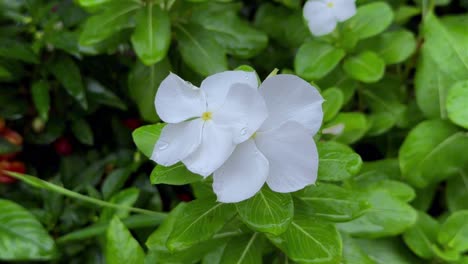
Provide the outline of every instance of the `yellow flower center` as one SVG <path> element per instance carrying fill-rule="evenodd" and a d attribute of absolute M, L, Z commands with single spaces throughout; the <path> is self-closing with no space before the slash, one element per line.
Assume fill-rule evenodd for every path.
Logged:
<path fill-rule="evenodd" d="M 212 112 L 204 112 L 201 117 L 203 119 L 201 120 L 207 121 L 212 119 Z"/>
<path fill-rule="evenodd" d="M 328 2 L 327 5 L 327 7 L 332 8 L 334 7 L 334 3 L 332 2 Z"/>
<path fill-rule="evenodd" d="M 257 135 L 257 132 L 254 132 L 250 138 L 251 139 L 255 139 Z"/>

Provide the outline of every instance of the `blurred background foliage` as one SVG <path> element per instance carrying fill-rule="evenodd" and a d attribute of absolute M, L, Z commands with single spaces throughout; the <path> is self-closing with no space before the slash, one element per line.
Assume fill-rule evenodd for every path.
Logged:
<path fill-rule="evenodd" d="M 391 0 L 383 1 L 357 0 L 360 10 L 356 16 L 344 23 L 332 34 L 319 38 L 311 36 L 302 17 L 302 0 L 217 1 L 183 0 L 0 0 L 0 168 L 30 174 L 78 193 L 117 204 L 142 208 L 152 211 L 170 211 L 180 201 L 190 201 L 206 187 L 201 184 L 175 186 L 150 184 L 150 173 L 154 165 L 138 152 L 132 140 L 132 131 L 144 124 L 160 122 L 154 107 L 154 97 L 159 84 L 171 71 L 196 84 L 210 74 L 247 65 L 252 66 L 263 80 L 275 67 L 283 73 L 294 73 L 318 86 L 325 98 L 323 134 L 319 146 L 321 161 L 319 180 L 348 188 L 375 210 L 361 217 L 363 208 L 356 209 L 360 213 L 337 225 L 343 234 L 343 263 L 438 263 L 467 263 L 466 228 L 457 221 L 467 210 L 468 162 L 467 148 L 468 110 L 468 0 L 442 0 L 429 1 Z M 20 212 L 16 204 L 28 209 L 45 229 L 36 233 L 37 249 L 20 249 L 14 254 L 0 253 L 0 260 L 52 259 L 53 263 L 104 263 L 104 233 L 113 215 L 119 215 L 138 241 L 145 241 L 162 220 L 160 215 L 130 214 L 128 210 L 104 209 L 45 190 L 34 188 L 0 172 L 0 210 Z M 453 241 L 436 230 L 454 227 L 464 230 L 465 240 L 454 246 Z M 265 263 L 284 263 L 284 255 L 272 255 L 273 245 L 261 243 Z M 202 263 L 216 263 L 213 256 L 234 253 L 216 249 Z M 7 236 L 2 228 L 10 227 L 6 213 L 0 220 L 0 236 Z M 196 262 L 204 256 L 189 255 L 173 263 Z M 289 256 L 300 255 L 279 242 L 275 242 Z M 324 183 L 321 195 L 340 191 Z M 236 247 L 250 240 L 241 236 L 230 242 Z M 389 208 L 400 212 L 388 215 L 375 213 Z M 112 228 L 126 228 L 112 220 Z M 156 178 L 153 182 L 169 183 Z M 8 243 L 4 242 L 3 252 L 8 248 Z M 328 229 L 327 223 L 319 228 Z"/>

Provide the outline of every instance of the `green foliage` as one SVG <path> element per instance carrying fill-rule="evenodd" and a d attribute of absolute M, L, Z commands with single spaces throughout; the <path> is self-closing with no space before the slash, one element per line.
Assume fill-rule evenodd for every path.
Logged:
<path fill-rule="evenodd" d="M 319 37 L 311 35 L 303 15 L 303 0 L 266 0 L 250 1 L 228 0 L 130 0 L 22 1 L 0 0 L 0 262 L 107 263 L 249 263 L 398 264 L 438 263 L 468 264 L 468 154 L 468 33 L 468 1 L 358 0 L 356 15 L 340 23 L 332 33 Z M 163 79 L 172 72 L 197 86 L 209 75 L 234 68 L 256 72 L 260 83 L 273 71 L 299 76 L 318 88 L 323 98 L 323 124 L 314 139 L 319 153 L 317 183 L 294 193 L 276 193 L 266 185 L 250 199 L 234 204 L 218 203 L 212 190 L 213 180 L 190 172 L 182 161 L 166 168 L 150 159 L 164 125 L 155 110 L 155 95 Z M 22 165 L 33 176 L 7 173 L 3 169 L 24 172 Z"/>

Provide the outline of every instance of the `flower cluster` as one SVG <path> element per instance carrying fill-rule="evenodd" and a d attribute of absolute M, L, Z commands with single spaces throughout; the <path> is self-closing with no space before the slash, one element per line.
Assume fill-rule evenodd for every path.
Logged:
<path fill-rule="evenodd" d="M 304 6 L 303 14 L 307 22 L 309 28 L 313 35 L 320 36 L 325 35 L 331 33 L 335 29 L 338 22 L 342 22 L 350 18 L 356 14 L 356 7 L 355 0 L 308 0 Z"/>
<path fill-rule="evenodd" d="M 313 136 L 319 129 L 323 118 L 322 107 L 323 99 L 315 87 L 294 75 L 281 74 L 267 78 L 260 86 L 255 72 L 227 71 L 210 76 L 203 81 L 200 88 L 194 86 L 172 73 L 161 83 L 155 99 L 156 110 L 161 119 L 167 123 L 155 145 L 151 159 L 164 166 L 169 166 L 181 161 L 191 171 L 206 177 L 213 174 L 213 188 L 220 202 L 237 202 L 250 198 L 260 190 L 265 182 L 274 191 L 283 193 L 296 191 L 315 182 L 318 168 L 318 155 Z"/>

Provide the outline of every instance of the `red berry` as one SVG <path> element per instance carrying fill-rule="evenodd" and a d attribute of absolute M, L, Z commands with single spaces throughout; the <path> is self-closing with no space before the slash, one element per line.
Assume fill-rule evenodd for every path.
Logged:
<path fill-rule="evenodd" d="M 26 172 L 26 168 L 24 164 L 24 163 L 16 161 L 11 162 L 9 161 L 0 161 L 0 183 L 9 184 L 13 183 L 17 181 L 18 180 L 7 175 L 4 171 L 9 171 L 21 173 L 25 173 Z"/>
<path fill-rule="evenodd" d="M 177 196 L 181 201 L 188 202 L 193 200 L 193 198 L 191 197 L 192 196 L 186 193 L 180 193 L 182 194 L 177 194 Z"/>
<path fill-rule="evenodd" d="M 8 141 L 13 144 L 18 146 L 22 145 L 23 141 L 23 137 L 20 134 L 13 130 L 8 128 L 4 128 L 0 135 L 6 139 Z"/>
<path fill-rule="evenodd" d="M 64 156 L 69 155 L 73 152 L 73 148 L 71 144 L 67 138 L 63 137 L 61 137 L 54 142 L 54 147 L 57 154 Z"/>
<path fill-rule="evenodd" d="M 122 123 L 132 131 L 141 126 L 142 124 L 141 120 L 136 118 L 130 118 L 122 120 Z"/>

